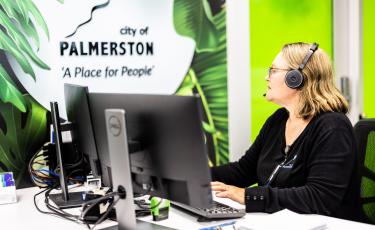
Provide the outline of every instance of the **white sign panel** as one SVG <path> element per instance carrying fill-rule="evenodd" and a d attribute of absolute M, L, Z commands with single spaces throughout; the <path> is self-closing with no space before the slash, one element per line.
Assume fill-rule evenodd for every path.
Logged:
<path fill-rule="evenodd" d="M 181 83 L 190 66 L 194 53 L 195 45 L 193 40 L 176 34 L 173 24 L 173 0 L 160 0 L 156 1 L 142 0 L 65 0 L 63 5 L 56 0 L 33 0 L 40 11 L 49 29 L 49 40 L 40 29 L 41 48 L 36 53 L 51 69 L 45 70 L 33 64 L 36 80 L 24 73 L 16 61 L 8 55 L 11 64 L 22 85 L 39 103 L 49 110 L 49 101 L 58 101 L 62 117 L 66 118 L 63 87 L 65 83 L 84 85 L 88 86 L 91 92 L 136 93 L 165 94 L 173 94 Z"/>

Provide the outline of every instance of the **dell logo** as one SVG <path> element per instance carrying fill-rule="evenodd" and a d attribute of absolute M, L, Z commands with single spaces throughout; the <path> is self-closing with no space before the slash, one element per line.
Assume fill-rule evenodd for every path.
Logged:
<path fill-rule="evenodd" d="M 113 136 L 119 136 L 121 132 L 121 124 L 119 119 L 115 116 L 111 116 L 108 121 L 109 125 L 109 129 L 110 133 L 112 133 Z"/>

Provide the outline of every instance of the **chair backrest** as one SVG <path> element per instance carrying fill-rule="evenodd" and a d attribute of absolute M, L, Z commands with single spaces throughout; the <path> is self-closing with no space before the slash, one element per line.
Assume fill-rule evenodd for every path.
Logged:
<path fill-rule="evenodd" d="M 360 169 L 359 167 L 361 178 L 361 188 L 360 201 L 362 210 L 369 222 L 375 223 L 375 119 L 362 119 L 354 126 L 354 130 L 357 141 L 358 146 Z"/>

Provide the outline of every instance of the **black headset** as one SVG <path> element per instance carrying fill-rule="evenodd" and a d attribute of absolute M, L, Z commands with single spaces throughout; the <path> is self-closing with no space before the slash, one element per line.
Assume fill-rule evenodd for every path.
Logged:
<path fill-rule="evenodd" d="M 319 45 L 317 43 L 313 43 L 308 52 L 303 60 L 303 62 L 299 65 L 298 69 L 294 69 L 287 72 L 285 76 L 285 82 L 288 87 L 294 89 L 298 89 L 302 87 L 304 83 L 304 77 L 302 71 L 310 59 L 313 54 L 318 48 Z"/>

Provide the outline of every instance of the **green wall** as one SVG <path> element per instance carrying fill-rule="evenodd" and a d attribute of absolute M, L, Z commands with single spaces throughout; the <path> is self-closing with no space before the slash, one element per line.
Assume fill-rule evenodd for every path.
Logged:
<path fill-rule="evenodd" d="M 278 107 L 278 106 L 266 101 L 262 96 L 266 89 L 265 77 L 267 73 L 267 69 L 271 64 L 274 58 L 285 43 L 298 42 L 298 41 L 311 42 L 316 41 L 332 58 L 333 50 L 333 18 L 332 0 L 250 0 L 250 40 L 251 62 L 251 129 L 252 140 L 254 140 L 265 121 Z"/>
<path fill-rule="evenodd" d="M 375 37 L 375 28 L 374 24 L 375 20 L 375 13 L 374 15 L 375 7 L 375 0 L 363 0 L 363 64 L 364 84 L 363 88 L 364 92 L 364 111 L 366 116 L 370 118 L 375 118 L 375 92 L 374 88 L 375 84 L 374 68 L 375 58 L 375 43 L 374 45 Z"/>

